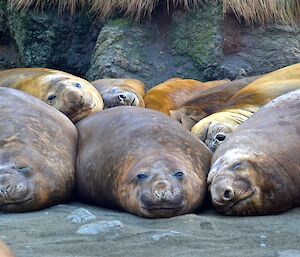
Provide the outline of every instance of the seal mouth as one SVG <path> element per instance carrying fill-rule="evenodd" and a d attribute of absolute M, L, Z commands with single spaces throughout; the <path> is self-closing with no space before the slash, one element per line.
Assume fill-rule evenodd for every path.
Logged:
<path fill-rule="evenodd" d="M 2 207 L 6 207 L 13 205 L 23 205 L 28 203 L 32 201 L 33 199 L 34 198 L 29 198 L 29 199 L 21 201 L 11 201 L 4 203 L 0 204 L 0 211 Z M 8 208 L 4 208 L 6 209 Z"/>
<path fill-rule="evenodd" d="M 152 207 L 142 206 L 142 208 L 148 211 L 177 211 L 182 210 L 183 206 L 174 206 L 162 207 L 164 206 L 160 207 Z"/>
<path fill-rule="evenodd" d="M 233 209 L 237 209 L 242 206 L 246 205 L 248 203 L 252 200 L 256 193 L 256 189 L 254 189 L 251 193 L 242 198 L 237 201 L 233 202 L 229 205 L 221 203 L 215 200 L 213 200 L 213 203 L 217 205 L 221 211 L 223 213 L 226 215 L 230 215 L 234 214 L 234 213 Z"/>
<path fill-rule="evenodd" d="M 84 109 L 78 110 L 80 111 L 76 113 L 69 118 L 73 121 L 78 121 L 89 114 L 96 105 L 94 102 L 90 107 Z"/>

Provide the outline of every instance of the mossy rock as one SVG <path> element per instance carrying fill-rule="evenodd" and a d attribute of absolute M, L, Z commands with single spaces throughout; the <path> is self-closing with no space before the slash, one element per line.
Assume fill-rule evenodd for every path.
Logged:
<path fill-rule="evenodd" d="M 170 36 L 171 48 L 171 52 L 173 55 L 188 56 L 195 62 L 196 66 L 202 74 L 203 80 L 208 80 L 212 78 L 217 61 L 222 54 L 222 31 L 223 21 L 222 6 L 219 4 L 213 3 L 202 6 L 199 10 L 188 12 L 176 12 L 173 16 L 173 18 Z"/>
<path fill-rule="evenodd" d="M 100 27 L 95 26 L 91 21 L 89 17 L 84 10 L 72 16 L 66 13 L 59 15 L 57 9 L 47 9 L 42 12 L 38 12 L 33 10 L 29 10 L 18 12 L 11 10 L 8 17 L 11 33 L 17 45 L 22 64 L 27 67 L 46 67 L 63 70 L 74 74 L 81 75 L 85 74 L 89 64 L 90 58 Z"/>
<path fill-rule="evenodd" d="M 146 84 L 148 88 L 152 87 L 172 77 L 192 77 L 200 79 L 199 73 L 190 58 L 175 56 L 171 54 L 168 48 L 168 43 L 163 32 L 159 30 L 159 24 L 146 22 L 140 24 L 132 23 L 125 19 L 118 18 L 109 21 L 103 28 L 99 35 L 91 62 L 91 66 L 87 74 L 88 80 L 94 80 L 106 77 L 106 78 L 129 77 L 141 80 Z"/>

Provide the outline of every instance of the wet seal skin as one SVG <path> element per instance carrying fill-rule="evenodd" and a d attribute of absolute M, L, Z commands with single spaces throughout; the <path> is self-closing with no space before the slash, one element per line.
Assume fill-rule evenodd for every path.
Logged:
<path fill-rule="evenodd" d="M 153 109 L 165 113 L 166 115 L 170 115 L 170 111 L 178 108 L 182 104 L 193 97 L 193 95 L 218 85 L 224 84 L 229 81 L 227 80 L 213 81 L 204 83 L 196 80 L 175 78 L 172 78 L 154 87 L 148 91 L 144 97 L 146 108 Z"/>
<path fill-rule="evenodd" d="M 133 79 L 101 79 L 90 82 L 99 92 L 103 99 L 105 109 L 114 107 L 119 106 L 126 106 L 126 105 L 130 106 L 145 107 L 145 105 L 143 97 L 145 93 L 144 89 L 145 85 L 141 81 Z"/>
<path fill-rule="evenodd" d="M 51 106 L 62 112 L 75 123 L 87 116 L 95 112 L 101 111 L 103 108 L 103 101 L 98 91 L 87 81 L 71 74 L 56 70 L 43 68 L 17 68 L 1 71 L 0 72 L 0 87 L 7 87 L 17 89 L 36 97 Z"/>
<path fill-rule="evenodd" d="M 17 90 L 3 87 L 0 90 L 0 211 L 9 212 L 22 212 L 38 210 L 52 205 L 62 203 L 68 200 L 73 193 L 75 186 L 75 165 L 77 142 L 77 133 L 76 128 L 72 122 L 64 115 L 36 98 Z"/>
<path fill-rule="evenodd" d="M 193 94 L 192 98 L 182 104 L 176 109 L 170 111 L 170 116 L 174 119 L 180 122 L 183 126 L 189 130 L 191 130 L 194 125 L 202 119 L 211 114 L 215 112 L 224 106 L 227 101 L 236 93 L 249 84 L 261 76 L 253 76 L 255 77 L 250 77 L 228 82 L 227 83 L 218 85 L 200 92 L 196 94 Z"/>
<path fill-rule="evenodd" d="M 216 151 L 213 156 L 211 169 L 208 176 L 208 184 L 211 197 L 214 206 L 220 213 L 228 215 L 254 215 L 273 214 L 281 212 L 293 207 L 300 207 L 300 160 L 299 156 L 300 142 L 300 90 L 296 90 L 275 99 L 263 107 L 255 114 L 235 131 Z"/>
<path fill-rule="evenodd" d="M 200 207 L 206 192 L 206 177 L 211 157 L 211 153 L 208 148 L 174 120 L 156 111 L 143 108 L 117 107 L 105 110 L 83 120 L 76 124 L 79 134 L 79 140 L 76 171 L 77 186 L 79 195 L 81 199 L 100 206 L 119 209 L 141 216 L 149 218 L 170 217 L 191 212 Z"/>
<path fill-rule="evenodd" d="M 5 243 L 1 240 L 0 241 L 0 256 L 3 257 L 14 257 L 13 253 L 10 250 Z"/>
<path fill-rule="evenodd" d="M 241 124 L 244 122 L 256 112 L 264 105 L 279 96 L 298 89 L 300 88 L 300 64 L 296 64 L 275 71 L 265 75 L 256 80 L 245 87 L 236 94 L 228 101 L 223 109 L 199 121 L 192 129 L 192 133 L 207 145 L 213 151 L 215 151 L 219 145 L 223 143 L 228 136 Z"/>

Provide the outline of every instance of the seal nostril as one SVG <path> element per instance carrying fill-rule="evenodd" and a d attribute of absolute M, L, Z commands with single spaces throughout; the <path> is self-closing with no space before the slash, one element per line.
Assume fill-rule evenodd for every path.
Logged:
<path fill-rule="evenodd" d="M 123 94 L 121 94 L 118 96 L 120 100 L 125 100 L 126 98 L 127 97 Z"/>
<path fill-rule="evenodd" d="M 223 199 L 227 201 L 232 199 L 233 195 L 233 191 L 229 189 L 228 189 L 224 191 Z"/>

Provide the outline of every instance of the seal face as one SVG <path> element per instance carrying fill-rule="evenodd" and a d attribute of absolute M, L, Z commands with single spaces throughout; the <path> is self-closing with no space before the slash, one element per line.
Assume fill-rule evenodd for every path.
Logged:
<path fill-rule="evenodd" d="M 60 111 L 70 118 L 75 123 L 81 119 L 92 113 L 97 112 L 103 109 L 103 100 L 98 92 L 88 81 L 64 72 L 55 70 L 38 68 L 18 68 L 16 69 L 12 69 L 0 72 L 0 86 L 4 87 L 8 87 L 20 90 L 36 97 Z"/>
<path fill-rule="evenodd" d="M 299 138 L 300 128 L 298 121 L 300 117 L 300 90 L 297 90 L 278 98 L 266 105 L 236 130 L 217 150 L 214 155 L 212 162 L 212 166 L 208 176 L 208 183 L 212 201 L 214 206 L 219 212 L 229 215 L 247 215 L 270 214 L 277 213 L 293 207 L 300 206 L 300 169 L 299 150 L 300 142 Z"/>
<path fill-rule="evenodd" d="M 203 135 L 207 134 L 206 139 L 206 143 L 213 151 L 222 143 L 226 140 L 221 141 L 216 139 L 217 133 L 221 132 L 223 133 L 222 138 L 227 138 L 238 126 L 244 122 L 255 113 L 263 106 L 277 97 L 300 88 L 299 78 L 300 80 L 300 64 L 296 64 L 278 70 L 263 76 L 246 86 L 232 97 L 221 110 L 199 121 L 192 129 L 192 133 L 200 139 Z"/>
<path fill-rule="evenodd" d="M 142 96 L 144 95 L 144 84 L 138 80 L 130 79 L 99 79 L 90 83 L 98 90 L 102 97 L 104 102 L 104 108 L 110 108 L 118 106 L 131 106 L 146 107 Z"/>
<path fill-rule="evenodd" d="M 15 212 L 22 212 L 40 209 L 55 204 L 61 203 L 67 200 L 73 192 L 75 184 L 75 163 L 77 143 L 77 133 L 76 128 L 66 116 L 37 99 L 20 91 L 8 88 L 0 88 L 0 187 L 0 211 Z"/>
<path fill-rule="evenodd" d="M 186 130 L 182 127 L 178 126 L 177 122 L 155 111 L 143 108 L 115 107 L 104 111 L 83 120 L 76 125 L 79 132 L 79 143 L 77 161 L 77 182 L 79 195 L 85 200 L 101 206 L 122 209 L 140 216 L 151 218 L 169 217 L 191 212 L 200 207 L 206 190 L 206 173 L 209 167 L 211 153 L 205 145 L 196 139 Z"/>

